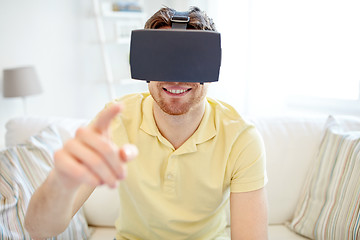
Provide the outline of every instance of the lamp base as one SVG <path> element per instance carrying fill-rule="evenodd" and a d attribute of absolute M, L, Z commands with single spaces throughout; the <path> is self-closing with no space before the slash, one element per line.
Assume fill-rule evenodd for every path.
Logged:
<path fill-rule="evenodd" d="M 22 97 L 23 107 L 24 115 L 27 116 L 27 101 L 25 96 Z"/>

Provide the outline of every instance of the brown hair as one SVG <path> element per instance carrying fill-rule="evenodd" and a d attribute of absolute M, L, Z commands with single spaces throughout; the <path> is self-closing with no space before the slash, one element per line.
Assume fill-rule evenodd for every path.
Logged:
<path fill-rule="evenodd" d="M 208 17 L 206 13 L 202 11 L 197 7 L 190 7 L 189 12 L 190 21 L 189 22 L 186 29 L 207 30 L 212 31 L 216 31 L 215 25 L 212 19 Z M 145 24 L 145 29 L 158 29 L 164 27 L 171 27 L 171 19 L 175 12 L 175 10 L 167 7 L 163 7 L 158 11 L 151 17 L 149 18 Z"/>

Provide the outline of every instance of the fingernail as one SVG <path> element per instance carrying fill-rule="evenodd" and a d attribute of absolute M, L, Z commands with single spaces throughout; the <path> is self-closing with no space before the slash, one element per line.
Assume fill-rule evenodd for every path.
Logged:
<path fill-rule="evenodd" d="M 129 144 L 128 144 L 124 146 L 124 150 L 127 157 L 131 159 L 132 159 L 138 155 L 138 149 L 135 145 Z"/>

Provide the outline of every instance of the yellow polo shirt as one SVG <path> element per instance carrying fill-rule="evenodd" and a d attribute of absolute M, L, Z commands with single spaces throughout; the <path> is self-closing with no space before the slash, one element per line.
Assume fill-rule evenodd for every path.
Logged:
<path fill-rule="evenodd" d="M 261 138 L 254 126 L 244 121 L 232 107 L 222 102 L 207 98 L 204 116 L 196 132 L 179 148 L 175 150 L 168 140 L 163 137 L 156 126 L 152 111 L 154 100 L 148 93 L 128 95 L 119 100 L 126 106 L 120 117 L 115 119 L 112 125 L 112 135 L 114 142 L 120 146 L 129 142 L 136 145 L 139 149 L 139 156 L 128 164 L 128 177 L 120 183 L 119 188 L 121 206 L 119 217 L 116 222 L 117 234 L 116 239 L 147 239 L 151 240 L 164 239 L 230 239 L 226 234 L 226 205 L 229 200 L 229 192 L 245 192 L 262 188 L 266 184 L 265 155 L 263 143 Z"/>

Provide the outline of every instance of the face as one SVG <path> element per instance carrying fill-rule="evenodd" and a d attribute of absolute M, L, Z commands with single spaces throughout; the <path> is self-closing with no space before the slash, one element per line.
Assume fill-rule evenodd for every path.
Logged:
<path fill-rule="evenodd" d="M 156 103 L 160 108 L 164 112 L 170 115 L 182 115 L 188 113 L 191 109 L 195 108 L 201 105 L 207 93 L 208 84 L 192 83 L 172 82 L 168 82 L 150 81 L 148 84 L 149 91 Z M 170 26 L 164 26 L 159 29 L 170 29 Z"/>
<path fill-rule="evenodd" d="M 164 112 L 170 115 L 182 115 L 188 113 L 190 110 L 199 106 L 202 104 L 207 92 L 208 84 L 193 83 L 171 82 L 163 82 L 151 81 L 148 85 L 149 91 L 156 103 L 161 109 Z"/>

